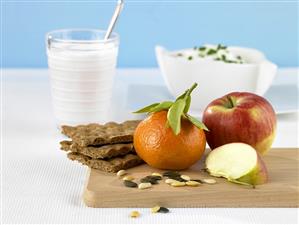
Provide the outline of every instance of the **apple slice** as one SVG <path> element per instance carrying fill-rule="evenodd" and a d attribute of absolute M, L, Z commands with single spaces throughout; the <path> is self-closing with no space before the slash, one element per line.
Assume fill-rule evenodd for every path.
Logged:
<path fill-rule="evenodd" d="M 265 164 L 255 149 L 249 145 L 244 143 L 230 143 L 219 147 L 210 152 L 206 160 L 206 167 L 208 172 L 213 176 L 226 178 L 230 181 L 235 183 L 254 186 L 260 184 L 266 183 L 268 179 L 268 175 L 267 170 Z"/>

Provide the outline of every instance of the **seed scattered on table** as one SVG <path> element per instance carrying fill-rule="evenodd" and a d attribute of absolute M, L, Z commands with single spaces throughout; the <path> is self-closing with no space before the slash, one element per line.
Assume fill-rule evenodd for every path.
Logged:
<path fill-rule="evenodd" d="M 186 184 L 187 186 L 191 186 L 194 187 L 199 186 L 200 183 L 195 181 L 187 181 Z"/>
<path fill-rule="evenodd" d="M 153 206 L 155 207 L 151 208 L 151 212 L 153 213 L 157 213 L 160 209 L 160 206 L 156 205 L 158 206 Z"/>
<path fill-rule="evenodd" d="M 166 185 L 167 184 L 170 184 L 174 182 L 178 182 L 176 180 L 168 178 L 168 179 L 165 180 Z"/>
<path fill-rule="evenodd" d="M 216 180 L 211 178 L 209 178 L 201 180 L 205 183 L 210 184 L 215 184 L 216 182 Z"/>
<path fill-rule="evenodd" d="M 186 175 L 181 175 L 180 177 L 186 181 L 190 181 L 190 177 Z"/>
<path fill-rule="evenodd" d="M 136 218 L 140 216 L 140 213 L 137 211 L 132 211 L 130 214 L 131 219 L 132 218 Z"/>
<path fill-rule="evenodd" d="M 138 186 L 139 189 L 146 189 L 151 187 L 153 185 L 150 183 L 140 183 Z"/>
<path fill-rule="evenodd" d="M 182 178 L 180 177 L 182 176 L 178 176 L 174 177 L 170 177 L 168 178 L 173 179 L 180 182 L 185 182 L 186 180 Z"/>
<path fill-rule="evenodd" d="M 165 207 L 159 207 L 161 208 L 157 211 L 160 213 L 168 213 L 169 211 L 169 209 Z"/>
<path fill-rule="evenodd" d="M 152 176 L 147 176 L 141 179 L 140 181 L 144 183 L 147 182 L 151 183 L 152 184 L 158 184 L 158 180 L 162 180 L 162 177 L 158 176 L 154 176 L 150 175 Z"/>
<path fill-rule="evenodd" d="M 176 182 L 172 182 L 171 185 L 171 186 L 176 187 L 180 187 L 185 186 L 185 182 L 175 181 Z"/>
<path fill-rule="evenodd" d="M 159 173 L 158 173 L 155 172 L 150 175 L 154 176 L 158 176 L 162 178 L 162 175 Z"/>
<path fill-rule="evenodd" d="M 137 183 L 134 182 L 129 180 L 124 180 L 124 184 L 125 186 L 130 188 L 134 188 L 138 186 Z"/>
<path fill-rule="evenodd" d="M 202 180 L 198 179 L 191 179 L 191 181 L 195 181 L 202 184 L 204 183 Z"/>
<path fill-rule="evenodd" d="M 164 175 L 162 176 L 171 178 L 174 177 L 180 177 L 181 174 L 179 172 L 175 171 L 167 171 L 162 174 Z"/>
<path fill-rule="evenodd" d="M 133 176 L 127 175 L 129 176 L 126 176 L 122 179 L 124 180 L 131 181 L 135 179 Z"/>
<path fill-rule="evenodd" d="M 119 170 L 116 175 L 119 177 L 120 177 L 126 174 L 127 172 L 124 170 Z"/>
<path fill-rule="evenodd" d="M 154 213 L 168 213 L 169 211 L 170 210 L 165 207 L 161 207 L 157 205 L 158 206 L 156 206 L 152 208 L 151 207 L 151 212 Z"/>
<path fill-rule="evenodd" d="M 158 180 L 162 180 L 162 176 L 151 175 L 146 177 L 150 177 L 152 179 Z"/>

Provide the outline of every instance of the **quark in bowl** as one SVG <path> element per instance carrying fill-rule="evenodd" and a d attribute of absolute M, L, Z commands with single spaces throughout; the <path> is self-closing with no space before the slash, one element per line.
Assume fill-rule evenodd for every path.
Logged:
<path fill-rule="evenodd" d="M 198 88 L 192 94 L 192 103 L 191 110 L 199 112 L 203 112 L 206 106 L 213 100 L 231 92 L 237 91 L 242 92 L 251 92 L 263 96 L 270 86 L 277 71 L 277 66 L 268 60 L 263 53 L 255 49 L 240 47 L 230 47 L 224 48 L 227 52 L 224 60 L 221 54 L 211 54 L 205 57 L 201 57 L 199 49 L 185 49 L 177 51 L 169 51 L 160 46 L 156 46 L 156 56 L 163 77 L 168 89 L 173 96 L 177 96 L 187 88 L 191 86 L 194 82 L 198 82 Z M 220 46 L 206 45 L 209 48 L 217 49 Z"/>

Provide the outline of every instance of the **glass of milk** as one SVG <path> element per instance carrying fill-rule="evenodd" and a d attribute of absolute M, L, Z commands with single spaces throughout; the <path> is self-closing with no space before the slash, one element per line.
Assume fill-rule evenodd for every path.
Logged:
<path fill-rule="evenodd" d="M 58 30 L 50 32 L 46 35 L 48 62 L 49 69 L 54 112 L 58 125 L 74 125 L 92 123 L 103 123 L 107 121 L 109 108 L 112 94 L 113 82 L 115 75 L 118 51 L 119 39 L 117 33 L 112 33 L 108 40 L 104 42 L 105 31 L 92 29 L 68 29 L 64 30 Z"/>

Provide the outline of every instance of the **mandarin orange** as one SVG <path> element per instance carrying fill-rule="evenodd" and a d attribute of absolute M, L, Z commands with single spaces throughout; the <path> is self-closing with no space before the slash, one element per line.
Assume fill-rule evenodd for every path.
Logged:
<path fill-rule="evenodd" d="M 179 134 L 175 135 L 171 128 L 167 124 L 167 111 L 161 111 L 152 114 L 138 125 L 134 134 L 134 147 L 138 155 L 149 165 L 155 168 L 173 170 L 180 170 L 188 168 L 200 159 L 205 151 L 206 139 L 204 131 L 193 124 L 188 120 L 183 118 L 181 120 L 181 130 Z"/>

